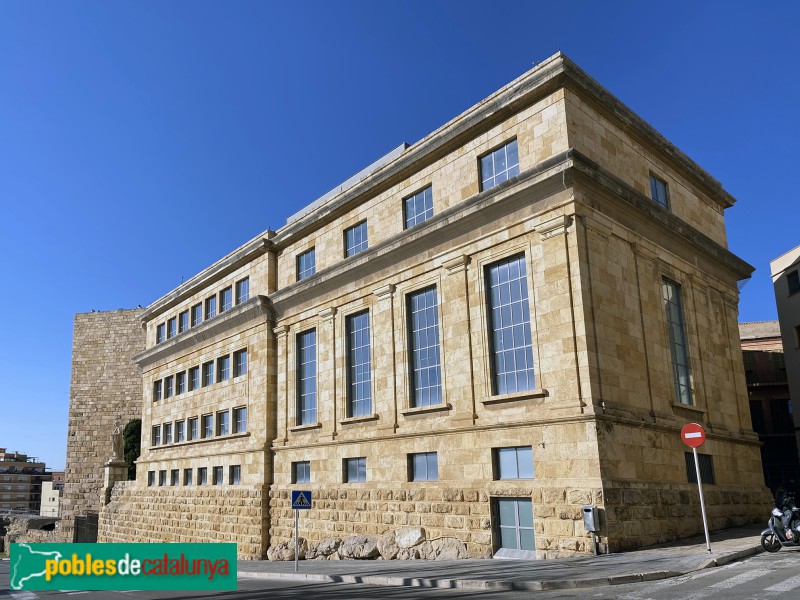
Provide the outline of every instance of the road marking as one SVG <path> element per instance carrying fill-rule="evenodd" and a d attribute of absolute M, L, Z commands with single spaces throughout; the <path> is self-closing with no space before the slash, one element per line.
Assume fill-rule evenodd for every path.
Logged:
<path fill-rule="evenodd" d="M 709 586 L 710 588 L 719 589 L 729 589 L 757 578 L 772 572 L 772 569 L 754 569 L 754 570 L 743 573 Z"/>
<path fill-rule="evenodd" d="M 28 591 L 8 591 L 9 595 L 16 600 L 34 600 L 38 598 L 38 596 L 32 592 Z"/>
<path fill-rule="evenodd" d="M 792 591 L 800 587 L 800 575 L 789 578 L 784 581 L 769 587 L 765 588 L 764 592 L 765 591 L 776 592 L 785 592 Z"/>

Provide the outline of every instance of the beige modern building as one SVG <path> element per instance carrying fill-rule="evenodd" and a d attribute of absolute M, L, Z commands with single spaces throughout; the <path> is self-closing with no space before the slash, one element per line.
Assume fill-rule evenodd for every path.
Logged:
<path fill-rule="evenodd" d="M 50 473 L 46 471 L 45 463 L 21 453 L 8 451 L 4 448 L 0 448 L 0 513 L 31 513 L 38 514 L 40 507 L 42 488 L 42 483 L 51 479 Z"/>
<path fill-rule="evenodd" d="M 53 481 L 47 481 L 42 483 L 41 496 L 41 503 L 39 513 L 40 516 L 47 517 L 60 517 L 60 500 L 61 492 L 60 490 Z"/>
<path fill-rule="evenodd" d="M 800 245 L 771 261 L 770 266 L 776 301 L 789 388 L 789 393 L 792 403 L 792 411 L 797 442 L 797 447 L 800 448 Z"/>
<path fill-rule="evenodd" d="M 712 529 L 762 519 L 772 501 L 763 483 L 758 439 L 751 424 L 737 328 L 738 282 L 753 269 L 727 249 L 724 213 L 735 201 L 712 177 L 559 52 L 412 146 L 402 145 L 292 217 L 281 230 L 264 232 L 147 307 L 140 316 L 146 331 L 146 349 L 134 357 L 142 372 L 143 445 L 135 482 L 120 483 L 100 516 L 100 541 L 237 541 L 241 557 L 259 557 L 292 535 L 291 490 L 312 490 L 314 508 L 303 515 L 301 533 L 310 543 L 357 534 L 381 535 L 403 527 L 422 527 L 428 538 L 457 538 L 470 556 L 507 555 L 549 557 L 592 552 L 583 520 L 583 505 L 599 506 L 599 549 L 620 550 L 702 531 L 696 487 L 678 431 L 688 421 L 704 423 L 709 437 L 700 454 Z"/>

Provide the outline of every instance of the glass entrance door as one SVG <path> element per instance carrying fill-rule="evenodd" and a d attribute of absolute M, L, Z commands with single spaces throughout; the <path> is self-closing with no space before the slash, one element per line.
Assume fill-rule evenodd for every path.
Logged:
<path fill-rule="evenodd" d="M 496 514 L 498 518 L 499 547 L 506 549 L 535 551 L 535 543 L 533 522 L 532 503 L 531 499 L 513 498 L 496 498 Z"/>

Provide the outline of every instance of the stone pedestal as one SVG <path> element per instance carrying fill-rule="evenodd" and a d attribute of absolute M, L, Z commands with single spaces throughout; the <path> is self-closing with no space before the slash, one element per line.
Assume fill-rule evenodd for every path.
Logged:
<path fill-rule="evenodd" d="M 103 505 L 107 505 L 110 502 L 111 492 L 115 483 L 119 481 L 127 481 L 128 477 L 128 465 L 124 461 L 110 460 L 105 463 L 104 472 L 104 480 Z"/>

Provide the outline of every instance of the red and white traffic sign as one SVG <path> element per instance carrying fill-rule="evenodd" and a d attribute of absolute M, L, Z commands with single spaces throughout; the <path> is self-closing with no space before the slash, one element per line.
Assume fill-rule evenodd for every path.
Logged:
<path fill-rule="evenodd" d="M 706 434 L 702 426 L 696 423 L 689 423 L 684 426 L 681 431 L 681 438 L 684 443 L 685 444 L 690 447 L 695 448 L 702 446 L 706 438 Z"/>

